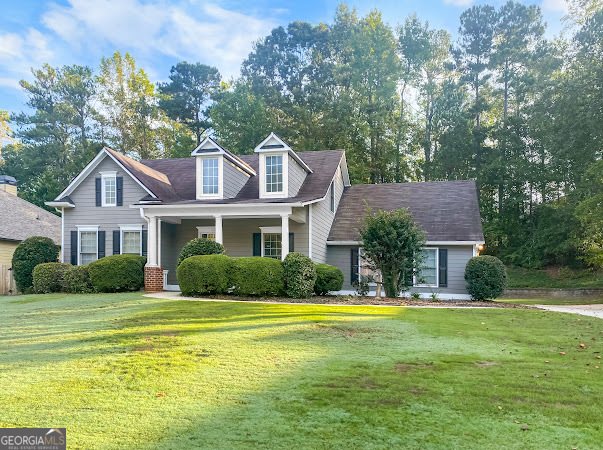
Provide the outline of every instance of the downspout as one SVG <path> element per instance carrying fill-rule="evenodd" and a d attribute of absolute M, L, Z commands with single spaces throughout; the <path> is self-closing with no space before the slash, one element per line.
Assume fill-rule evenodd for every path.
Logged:
<path fill-rule="evenodd" d="M 308 241 L 309 243 L 308 256 L 311 260 L 312 258 L 312 240 L 313 224 L 312 226 L 313 218 L 313 213 L 312 215 L 313 208 L 313 204 L 311 203 L 307 206 L 309 206 L 309 214 L 308 223 L 309 221 L 308 229 L 309 237 Z"/>

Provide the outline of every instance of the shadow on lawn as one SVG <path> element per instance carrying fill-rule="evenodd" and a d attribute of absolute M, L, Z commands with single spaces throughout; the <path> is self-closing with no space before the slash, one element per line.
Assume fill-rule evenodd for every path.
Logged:
<path fill-rule="evenodd" d="M 16 312 L 9 326 L 0 327 L 0 363 L 34 363 L 38 365 L 51 362 L 56 363 L 72 359 L 89 357 L 109 353 L 125 353 L 132 347 L 138 347 L 143 339 L 162 336 L 167 328 L 183 336 L 198 333 L 219 333 L 251 330 L 260 328 L 291 327 L 312 323 L 324 322 L 323 317 L 358 317 L 358 313 L 333 311 L 298 313 L 287 312 L 287 305 L 203 303 L 167 300 L 146 304 L 141 301 L 95 305 L 74 306 L 51 309 L 43 308 L 21 313 Z M 55 295 L 35 302 L 59 300 L 63 297 Z M 372 317 L 389 315 L 370 313 Z M 17 305 L 24 305 L 33 302 L 23 301 Z M 299 321 L 291 322 L 292 318 L 299 318 Z M 244 325 L 250 322 L 257 322 L 250 325 Z M 306 308 L 315 309 L 314 305 Z"/>

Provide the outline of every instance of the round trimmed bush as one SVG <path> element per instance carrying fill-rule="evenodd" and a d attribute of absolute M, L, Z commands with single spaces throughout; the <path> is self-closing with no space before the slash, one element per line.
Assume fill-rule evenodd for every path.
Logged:
<path fill-rule="evenodd" d="M 12 263 L 13 274 L 17 287 L 20 292 L 24 292 L 29 288 L 33 286 L 33 270 L 39 264 L 53 262 L 57 262 L 60 248 L 49 237 L 34 236 L 24 240 L 18 245 L 13 254 Z"/>
<path fill-rule="evenodd" d="M 32 275 L 34 292 L 40 294 L 63 292 L 66 290 L 66 285 L 64 275 L 67 269 L 72 266 L 68 264 L 55 262 L 38 264 L 34 269 Z"/>
<path fill-rule="evenodd" d="M 317 276 L 314 288 L 315 295 L 325 295 L 332 291 L 340 291 L 342 288 L 344 280 L 343 272 L 339 268 L 326 264 L 316 264 L 316 270 Z"/>
<path fill-rule="evenodd" d="M 201 255 L 186 258 L 177 268 L 177 275 L 178 281 L 182 294 L 187 295 L 196 295 L 219 294 L 226 293 L 232 285 L 231 280 L 231 273 L 233 264 L 232 259 L 225 255 Z"/>
<path fill-rule="evenodd" d="M 281 261 L 273 258 L 257 257 L 241 257 L 237 258 L 232 258 L 233 265 L 232 276 L 232 281 L 234 288 L 234 294 L 244 296 L 275 296 L 281 294 L 284 288 L 283 275 L 283 265 Z"/>
<path fill-rule="evenodd" d="M 128 254 L 122 255 L 113 255 L 102 258 L 89 264 L 88 268 L 91 284 L 96 291 L 103 292 L 138 291 L 144 286 L 144 266 L 146 262 L 146 257 Z"/>
<path fill-rule="evenodd" d="M 464 276 L 467 283 L 467 289 L 469 293 L 474 300 L 490 300 L 498 297 L 505 289 L 507 285 L 507 278 L 505 266 L 499 259 L 493 256 L 485 255 L 471 258 L 467 263 Z"/>
<path fill-rule="evenodd" d="M 310 258 L 300 253 L 293 252 L 288 254 L 283 261 L 284 277 L 285 292 L 288 297 L 295 298 L 306 298 L 311 296 L 314 290 L 317 274 L 315 265 Z"/>
<path fill-rule="evenodd" d="M 216 242 L 210 239 L 204 238 L 197 238 L 188 242 L 183 248 L 178 258 L 177 266 L 178 266 L 187 258 L 193 256 L 220 254 L 225 254 L 225 250 L 222 244 Z"/>
<path fill-rule="evenodd" d="M 80 266 L 69 266 L 65 272 L 64 277 L 67 292 L 72 293 L 89 293 L 94 291 L 91 283 L 87 265 L 82 265 Z"/>

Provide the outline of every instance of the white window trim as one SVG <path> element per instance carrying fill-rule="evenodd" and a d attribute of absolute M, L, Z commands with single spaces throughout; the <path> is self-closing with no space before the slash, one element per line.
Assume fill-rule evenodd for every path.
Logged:
<path fill-rule="evenodd" d="M 223 162 L 224 160 L 223 155 L 217 154 L 208 154 L 210 155 L 196 156 L 196 183 L 197 199 L 223 199 Z M 209 159 L 218 159 L 218 194 L 203 194 L 203 161 Z"/>
<path fill-rule="evenodd" d="M 139 255 L 143 256 L 142 255 L 142 236 L 143 226 L 141 225 L 119 225 L 120 231 L 120 254 L 125 254 L 123 253 L 124 233 L 126 231 L 135 231 L 139 232 L 140 236 L 140 251 Z"/>
<path fill-rule="evenodd" d="M 283 239 L 282 236 L 282 228 L 279 226 L 268 226 L 266 227 L 259 227 L 261 231 L 261 256 L 265 258 L 265 234 L 280 234 L 281 236 L 281 240 Z M 282 251 L 282 246 L 281 248 L 281 253 Z"/>
<path fill-rule="evenodd" d="M 288 175 L 289 171 L 288 168 L 289 162 L 288 153 L 280 151 L 278 152 L 273 152 L 261 153 L 260 184 L 260 198 L 288 198 Z M 266 192 L 266 157 L 274 156 L 278 156 L 282 155 L 283 175 L 283 190 L 279 192 Z"/>
<path fill-rule="evenodd" d="M 117 206 L 117 184 L 116 180 L 117 176 L 117 171 L 107 171 L 105 172 L 99 172 L 101 175 L 101 203 L 102 207 L 113 207 Z M 112 178 L 115 180 L 115 203 L 111 204 L 106 203 L 105 189 L 105 180 Z"/>
<path fill-rule="evenodd" d="M 202 234 L 211 234 L 216 235 L 216 227 L 214 226 L 197 226 L 198 234 L 197 238 L 200 238 Z"/>
<path fill-rule="evenodd" d="M 89 225 L 81 226 L 75 225 L 78 230 L 77 249 L 77 266 L 81 265 L 81 232 L 95 232 L 97 236 L 95 242 L 96 240 L 96 258 L 98 261 L 98 237 L 99 225 Z"/>
<path fill-rule="evenodd" d="M 417 279 L 416 275 L 413 275 L 413 287 L 426 288 L 439 288 L 439 247 L 424 247 L 420 250 L 435 250 L 435 284 L 417 284 Z"/>

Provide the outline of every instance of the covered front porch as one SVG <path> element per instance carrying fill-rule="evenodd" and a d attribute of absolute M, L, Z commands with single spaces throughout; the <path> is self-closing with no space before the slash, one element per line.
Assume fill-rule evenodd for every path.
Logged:
<path fill-rule="evenodd" d="M 153 206 L 141 208 L 141 214 L 148 222 L 148 242 L 147 265 L 145 272 L 145 282 L 150 281 L 153 286 L 146 283 L 146 290 L 153 291 L 165 289 L 178 290 L 176 271 L 178 257 L 185 244 L 196 237 L 204 237 L 216 240 L 224 246 L 228 256 L 234 257 L 257 256 L 284 258 L 289 252 L 294 251 L 311 256 L 309 250 L 311 245 L 307 217 L 307 208 L 275 204 L 267 208 L 266 204 L 242 207 L 206 206 L 181 209 L 164 206 Z M 157 286 L 160 272 L 162 276 L 161 286 Z"/>

